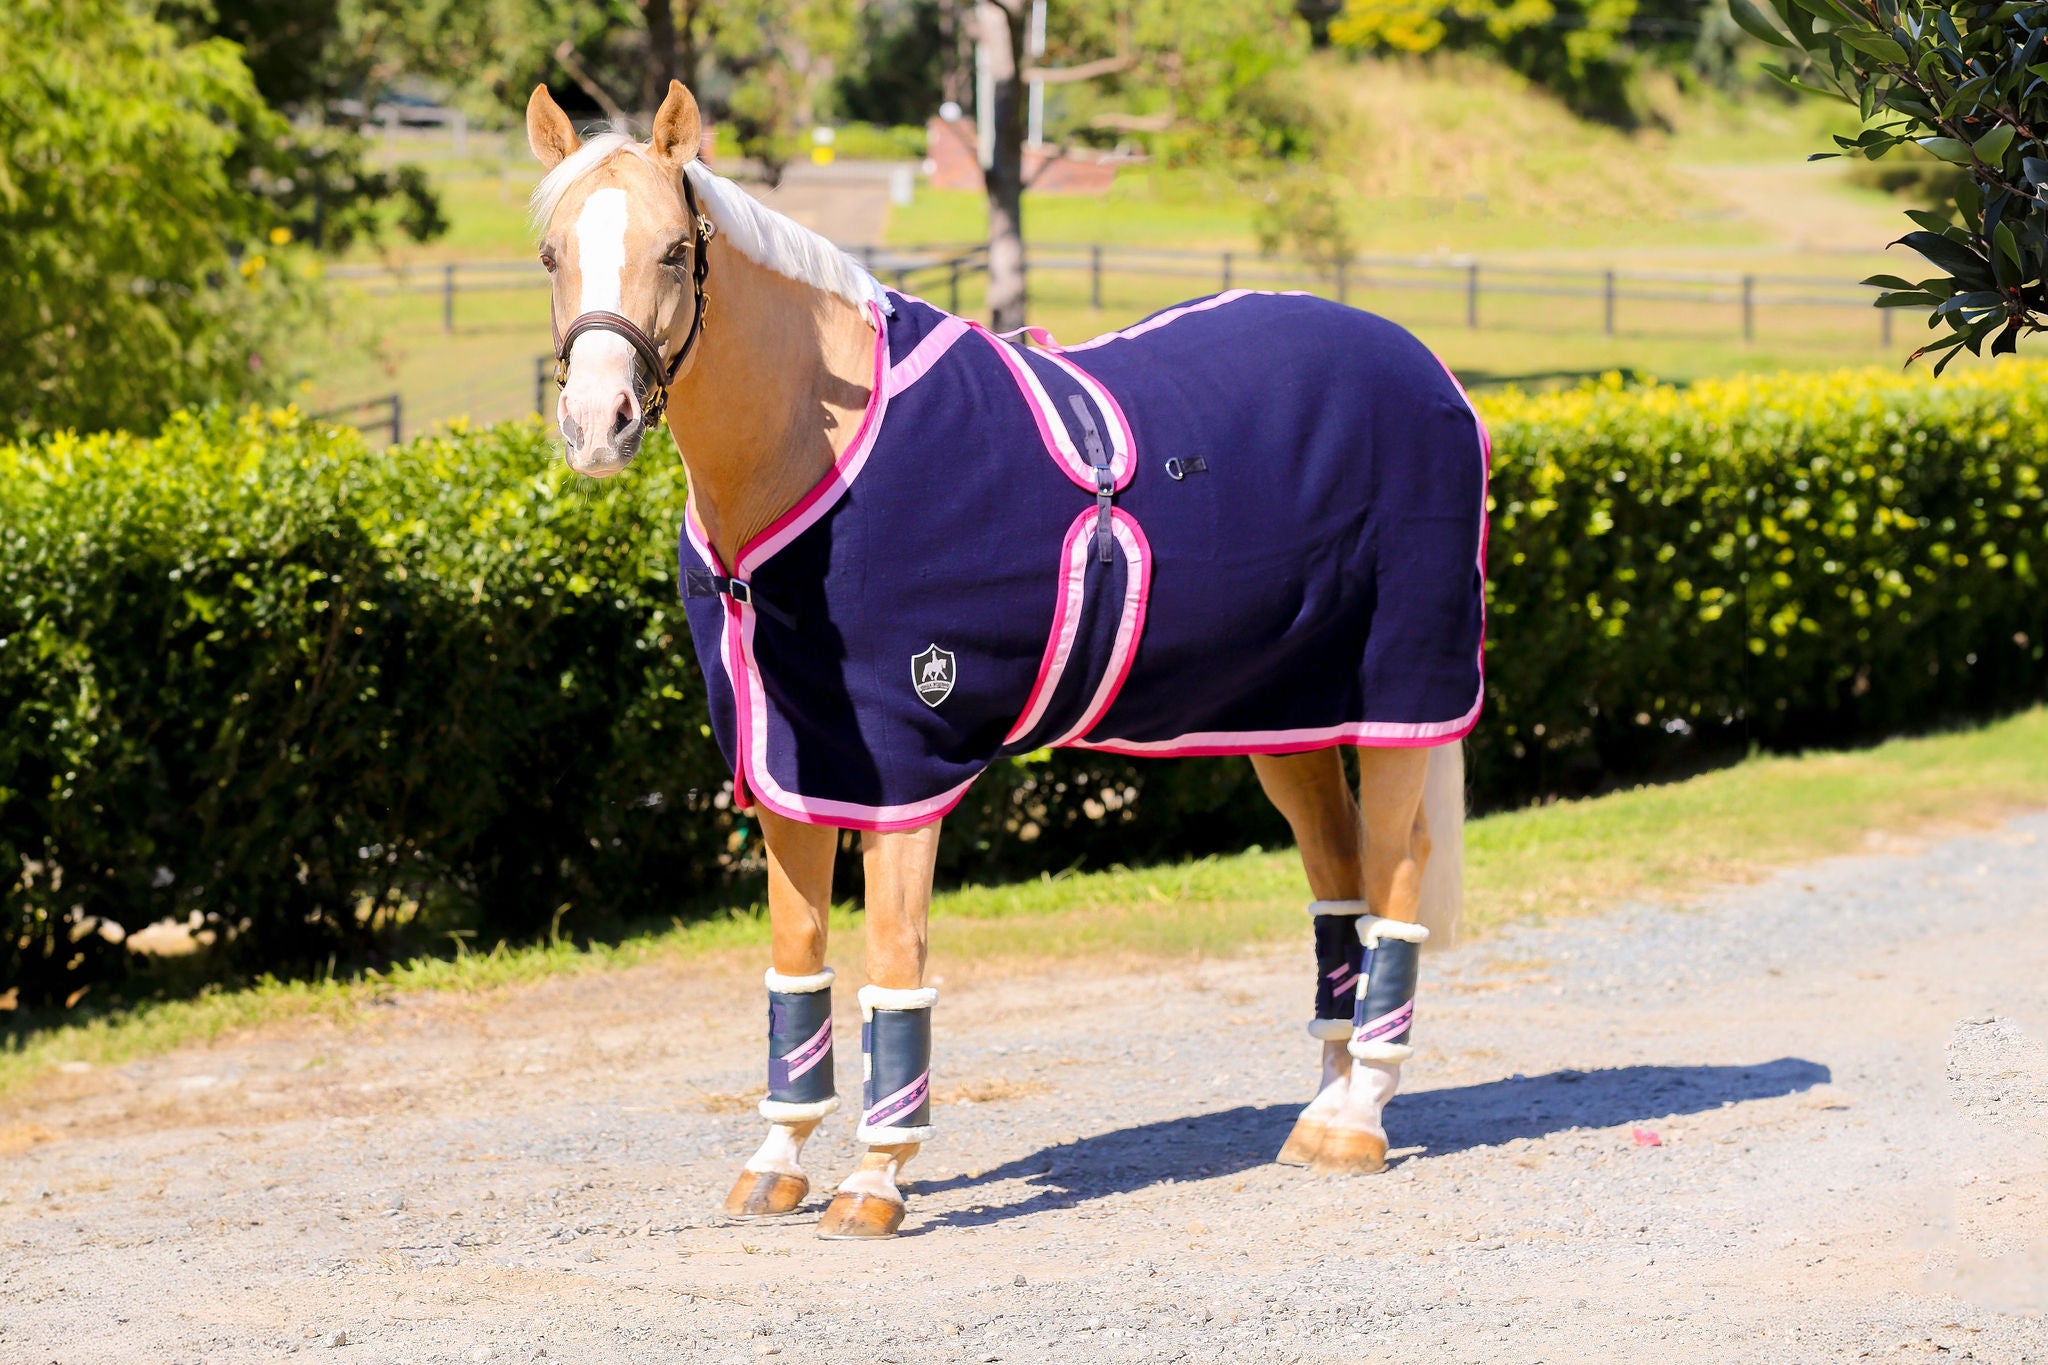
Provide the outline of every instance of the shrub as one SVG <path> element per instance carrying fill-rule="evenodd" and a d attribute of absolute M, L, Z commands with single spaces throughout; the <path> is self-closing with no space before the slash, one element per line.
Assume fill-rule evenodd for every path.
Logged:
<path fill-rule="evenodd" d="M 664 913 L 723 875 L 725 829 L 707 820 L 722 781 L 673 588 L 672 553 L 641 510 L 681 506 L 675 457 L 650 457 L 627 496 L 564 482 L 535 422 L 423 441 L 373 457 L 355 437 L 278 414 L 175 419 L 158 439 L 65 436 L 0 453 L 0 868 L 0 979 L 23 987 L 24 1002 L 61 998 L 115 963 L 101 925 L 132 931 L 167 916 L 197 916 L 231 968 L 303 970 L 367 954 L 399 920 L 531 934 L 565 904 L 628 916 Z"/>
<path fill-rule="evenodd" d="M 1689 388 L 1623 389 L 1617 381 L 1550 397 L 1503 396 L 1485 405 L 1495 442 L 1490 573 L 1489 713 L 1474 747 L 1487 794 L 1499 799 L 1551 788 L 1573 768 L 1639 772 L 1698 736 L 1791 747 L 1838 742 L 1980 712 L 2040 695 L 2048 609 L 2038 576 L 2048 557 L 2042 481 L 2048 464 L 2048 367 L 2012 364 L 1939 383 L 1877 370 L 1722 379 Z"/>
<path fill-rule="evenodd" d="M 195 915 L 230 971 L 304 971 L 405 946 L 403 936 L 468 926 L 489 939 L 685 912 L 759 867 L 750 823 L 734 814 L 675 594 L 674 535 L 684 493 L 673 449 L 657 439 L 629 476 L 600 486 L 570 480 L 534 422 L 426 439 L 371 456 L 357 438 L 281 413 L 178 417 L 159 438 L 61 436 L 0 453 L 0 985 L 21 985 L 25 1004 L 57 1000 L 120 966 L 119 931 Z M 1641 776 L 1733 746 L 1834 743 L 1979 713 L 2039 696 L 2044 676 L 2048 366 L 2013 364 L 1940 382 L 1864 370 L 1625 390 L 1618 381 L 1549 397 L 1501 396 L 1484 404 L 1495 437 L 1487 714 L 1472 742 L 1475 799 L 1486 805 Z M 988 878 L 1208 852 L 1285 835 L 1243 761 L 1149 762 L 1067 750 L 994 767 L 947 823 L 940 864 L 947 878 Z"/>

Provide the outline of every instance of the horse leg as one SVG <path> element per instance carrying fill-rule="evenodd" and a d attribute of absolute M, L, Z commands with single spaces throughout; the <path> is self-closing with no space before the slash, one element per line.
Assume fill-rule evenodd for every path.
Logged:
<path fill-rule="evenodd" d="M 801 823 L 760 811 L 767 850 L 772 965 L 765 978 L 769 996 L 769 1090 L 759 1109 L 771 1126 L 762 1146 L 746 1163 L 723 1205 L 726 1214 L 747 1219 L 793 1212 L 809 1191 L 809 1182 L 800 1165 L 801 1148 L 823 1118 L 837 1107 L 832 1050 L 832 971 L 825 963 L 833 861 L 839 830 Z"/>
<path fill-rule="evenodd" d="M 819 1236 L 834 1239 L 865 1239 L 893 1237 L 903 1222 L 907 1205 L 897 1183 L 901 1170 L 932 1135 L 929 1086 L 932 1008 L 938 992 L 923 984 L 927 945 L 927 922 L 940 826 L 936 821 L 917 830 L 868 834 L 864 840 L 868 985 L 858 993 L 863 1013 L 863 1111 L 856 1137 L 869 1146 L 857 1169 L 841 1183 L 819 1226 Z"/>
<path fill-rule="evenodd" d="M 1369 913 L 1356 921 L 1356 931 L 1365 952 L 1364 972 L 1357 986 L 1354 1026 L 1345 1049 L 1351 1062 L 1349 1083 L 1341 1108 L 1328 1125 L 1311 1167 L 1316 1173 L 1371 1173 L 1383 1169 L 1388 1142 L 1383 1123 L 1383 1109 L 1398 1088 L 1401 1062 L 1411 1053 L 1408 1043 L 1420 947 L 1430 932 L 1421 924 L 1424 869 L 1431 850 L 1424 805 L 1424 789 L 1432 754 L 1428 749 L 1360 749 L 1360 803 L 1364 824 L 1364 891 Z"/>
<path fill-rule="evenodd" d="M 1307 1028 L 1311 1036 L 1322 1041 L 1322 1075 L 1315 1097 L 1300 1115 L 1276 1159 L 1282 1164 L 1309 1165 L 1321 1146 L 1328 1126 L 1344 1108 L 1352 1062 L 1345 1048 L 1351 1032 L 1352 1002 L 1362 951 L 1354 926 L 1365 907 L 1360 812 L 1344 777 L 1340 751 L 1335 748 L 1293 755 L 1254 756 L 1252 762 L 1266 794 L 1287 820 L 1294 834 L 1315 903 L 1309 908 L 1314 918 L 1318 975 L 1314 1015 Z"/>

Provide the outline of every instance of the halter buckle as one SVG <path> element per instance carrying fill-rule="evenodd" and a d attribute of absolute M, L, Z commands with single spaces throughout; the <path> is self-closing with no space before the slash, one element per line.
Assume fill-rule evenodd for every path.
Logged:
<path fill-rule="evenodd" d="M 557 359 L 554 375 L 558 388 L 565 388 L 568 376 L 569 366 L 566 356 L 562 356 Z"/>

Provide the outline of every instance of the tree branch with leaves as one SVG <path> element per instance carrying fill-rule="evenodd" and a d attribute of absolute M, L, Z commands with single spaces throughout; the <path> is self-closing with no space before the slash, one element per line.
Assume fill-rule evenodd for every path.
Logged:
<path fill-rule="evenodd" d="M 1862 125 L 1854 137 L 1836 136 L 1839 150 L 1812 159 L 1850 154 L 1876 160 L 1908 141 L 1967 172 L 1954 197 L 1954 213 L 1907 211 L 1918 228 L 1899 239 L 1943 273 L 1915 282 L 1887 274 L 1864 281 L 1882 288 L 1878 307 L 1926 308 L 1930 328 L 1947 332 L 1915 350 L 1912 359 L 1933 355 L 1937 375 L 1963 349 L 1977 356 L 1989 339 L 1993 355 L 2014 352 L 2019 336 L 2048 328 L 2048 144 L 2048 3 L 1927 3 L 1923 0 L 1769 0 L 1776 21 L 1750 0 L 1729 0 L 1731 16 L 1746 32 L 1791 54 L 1789 62 L 1764 68 L 1790 88 L 1846 101 L 1858 109 Z"/>

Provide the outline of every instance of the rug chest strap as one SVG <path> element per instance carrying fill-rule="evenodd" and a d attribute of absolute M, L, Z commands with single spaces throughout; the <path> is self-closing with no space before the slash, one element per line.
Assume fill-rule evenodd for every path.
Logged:
<path fill-rule="evenodd" d="M 685 568 L 683 590 L 685 598 L 700 598 L 723 596 L 744 606 L 749 606 L 787 628 L 794 629 L 797 622 L 792 615 L 776 607 L 760 595 L 745 581 L 700 568 Z"/>

